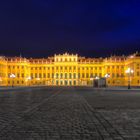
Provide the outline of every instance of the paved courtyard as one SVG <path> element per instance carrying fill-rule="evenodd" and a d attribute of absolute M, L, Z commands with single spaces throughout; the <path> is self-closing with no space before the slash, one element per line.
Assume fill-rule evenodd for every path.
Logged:
<path fill-rule="evenodd" d="M 33 88 L 29 88 L 7 89 L 0 90 L 0 140 L 140 140 L 140 90 L 121 90 L 117 89 L 113 90 L 99 89 L 94 89 L 90 87 L 40 87 Z"/>

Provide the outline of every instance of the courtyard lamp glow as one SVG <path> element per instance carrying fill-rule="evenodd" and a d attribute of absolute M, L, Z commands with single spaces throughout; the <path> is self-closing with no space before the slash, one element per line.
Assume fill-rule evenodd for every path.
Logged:
<path fill-rule="evenodd" d="M 0 87 L 2 84 L 2 78 L 0 76 L 0 84 L 1 82 Z"/>
<path fill-rule="evenodd" d="M 27 76 L 27 80 L 31 80 L 31 79 L 30 75 L 28 78 Z"/>
<path fill-rule="evenodd" d="M 39 78 L 35 79 L 38 81 L 41 79 Z"/>
<path fill-rule="evenodd" d="M 134 70 L 130 68 L 128 68 L 125 72 L 128 76 L 128 89 L 131 89 L 131 76 L 134 72 Z"/>
<path fill-rule="evenodd" d="M 29 75 L 26 80 L 27 80 L 28 83 L 29 81 L 29 85 L 30 87 L 30 82 L 31 78 Z"/>
<path fill-rule="evenodd" d="M 107 84 L 107 78 L 110 78 L 110 74 L 108 72 L 107 75 L 106 73 L 104 77 L 105 79 L 105 87 L 109 86 Z"/>
<path fill-rule="evenodd" d="M 94 80 L 93 76 L 90 77 L 91 87 L 93 84 L 93 80 Z"/>
<path fill-rule="evenodd" d="M 108 74 L 105 74 L 105 78 L 110 78 L 110 74 L 106 73 Z"/>
<path fill-rule="evenodd" d="M 12 87 L 14 87 L 14 78 L 16 78 L 15 74 L 11 73 L 13 74 L 10 74 L 10 78 L 13 79 L 12 82 Z"/>
<path fill-rule="evenodd" d="M 98 79 L 96 80 L 100 79 L 97 75 L 95 78 L 96 79 Z"/>

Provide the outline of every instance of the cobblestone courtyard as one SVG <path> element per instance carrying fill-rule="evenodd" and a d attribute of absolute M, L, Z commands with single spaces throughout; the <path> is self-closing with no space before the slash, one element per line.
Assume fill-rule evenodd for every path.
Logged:
<path fill-rule="evenodd" d="M 114 90 L 94 89 L 90 87 L 71 87 L 66 88 L 62 87 L 42 87 L 38 88 L 31 88 L 7 90 L 1 90 L 0 93 L 0 140 L 140 140 L 140 90 L 133 91 L 123 90 Z"/>

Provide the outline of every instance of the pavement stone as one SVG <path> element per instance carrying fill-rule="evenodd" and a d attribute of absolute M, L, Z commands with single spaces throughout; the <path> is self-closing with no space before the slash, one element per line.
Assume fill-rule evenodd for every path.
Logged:
<path fill-rule="evenodd" d="M 116 104 L 113 109 L 110 101 L 106 102 L 106 100 L 114 99 L 114 98 L 121 99 L 122 95 L 110 93 L 106 95 L 105 91 L 94 90 L 91 88 L 80 89 L 76 88 L 56 88 L 51 88 L 29 89 L 17 91 L 9 91 L 8 93 L 0 92 L 0 140 L 79 140 L 127 140 L 140 139 L 140 109 L 136 109 L 124 108 L 125 103 L 122 108 L 120 107 L 118 109 Z M 99 105 L 105 105 L 97 107 L 96 101 L 104 102 Z M 110 102 L 110 108 L 108 108 L 108 102 Z M 140 97 L 139 95 L 136 95 L 136 98 Z M 127 99 L 129 100 L 133 98 Z"/>

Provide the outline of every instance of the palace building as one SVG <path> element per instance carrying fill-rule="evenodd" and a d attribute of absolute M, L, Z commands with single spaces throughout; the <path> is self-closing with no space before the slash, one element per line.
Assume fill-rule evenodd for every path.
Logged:
<path fill-rule="evenodd" d="M 92 85 L 95 79 L 106 78 L 107 84 L 109 86 L 127 86 L 130 81 L 132 86 L 140 86 L 140 55 L 137 53 L 133 54 L 129 56 L 111 56 L 107 58 L 87 58 L 72 54 L 64 53 L 66 54 L 63 54 L 55 55 L 51 57 L 38 59 L 30 58 L 29 59 L 21 57 L 7 57 L 1 56 L 0 59 L 0 86 L 31 86 L 35 85 L 58 86 L 85 86 Z"/>

